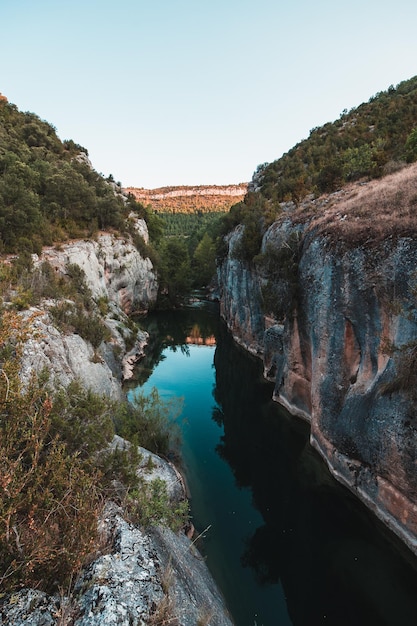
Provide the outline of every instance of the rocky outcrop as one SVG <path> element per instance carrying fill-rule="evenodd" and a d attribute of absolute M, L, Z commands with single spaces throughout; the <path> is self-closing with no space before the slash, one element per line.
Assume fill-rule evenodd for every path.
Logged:
<path fill-rule="evenodd" d="M 124 519 L 121 510 L 112 503 L 108 503 L 102 516 L 101 529 L 103 544 L 108 546 L 104 553 L 82 572 L 76 583 L 72 599 L 72 611 L 75 617 L 74 626 L 98 626 L 102 624 L 116 624 L 123 626 L 147 624 L 176 623 L 182 626 L 194 626 L 206 617 L 213 626 L 232 626 L 225 604 L 204 561 L 191 540 L 182 532 L 178 533 L 159 525 L 144 530 Z M 181 476 L 173 464 L 140 447 L 141 461 L 137 471 L 144 481 L 150 482 L 156 479 L 164 481 L 171 503 L 178 502 L 186 497 L 185 485 Z M 111 446 L 119 449 L 131 444 L 116 436 Z"/>
<path fill-rule="evenodd" d="M 183 534 L 178 534 L 159 526 L 145 532 L 137 526 L 125 520 L 120 509 L 110 501 L 105 507 L 100 524 L 100 532 L 102 540 L 102 554 L 80 573 L 71 596 L 51 596 L 36 590 L 22 590 L 3 600 L 0 606 L 0 625 L 29 626 L 56 626 L 60 624 L 71 624 L 75 626 L 100 626 L 104 624 L 113 624 L 119 626 L 142 626 L 146 624 L 174 623 L 183 626 L 194 626 L 200 622 L 216 626 L 233 626 L 223 600 L 203 560 L 191 541 Z M 175 478 L 175 471 L 164 461 L 152 455 L 157 467 L 154 472 L 146 474 L 148 480 L 161 476 Z M 177 485 L 170 492 L 177 495 Z"/>
<path fill-rule="evenodd" d="M 21 376 L 23 381 L 29 380 L 31 373 L 47 369 L 52 381 L 66 387 L 72 381 L 76 379 L 82 380 L 84 385 L 100 395 L 105 395 L 112 399 L 121 399 L 122 395 L 121 384 L 121 367 L 120 362 L 115 356 L 114 349 L 117 344 L 121 352 L 124 344 L 122 336 L 114 337 L 113 344 L 102 344 L 98 350 L 94 350 L 90 343 L 75 333 L 62 333 L 55 326 L 46 308 L 32 308 L 24 314 L 30 325 L 31 334 L 24 346 L 22 355 Z"/>
<path fill-rule="evenodd" d="M 330 227 L 323 228 L 310 212 L 307 219 L 294 212 L 272 225 L 264 236 L 263 252 L 287 245 L 292 232 L 300 238 L 300 253 L 298 269 L 297 306 L 281 319 L 262 318 L 262 288 L 269 278 L 258 268 L 241 262 L 233 256 L 241 226 L 230 236 L 229 254 L 218 269 L 221 292 L 221 312 L 236 339 L 254 353 L 263 354 L 265 376 L 275 381 L 274 397 L 290 411 L 311 422 L 311 442 L 323 456 L 333 474 L 369 506 L 417 554 L 417 482 L 415 468 L 417 452 L 417 424 L 415 416 L 417 353 L 417 317 L 415 312 L 417 239 L 409 235 L 376 234 L 370 225 L 365 232 L 352 234 L 350 229 L 341 230 L 347 214 L 339 214 L 337 236 Z"/>
<path fill-rule="evenodd" d="M 96 392 L 116 399 L 122 396 L 120 381 L 131 378 L 135 363 L 143 356 L 148 337 L 146 332 L 132 329 L 127 316 L 134 312 L 144 312 L 154 305 L 157 295 L 157 278 L 150 260 L 142 257 L 129 240 L 103 232 L 95 241 L 78 240 L 58 247 L 45 248 L 41 256 L 33 258 L 35 267 L 46 261 L 60 274 L 65 275 L 69 266 L 75 264 L 84 271 L 85 281 L 93 299 L 98 303 L 102 298 L 107 304 L 108 311 L 103 320 L 111 337 L 94 350 L 91 344 L 76 333 L 58 331 L 48 311 L 57 301 L 43 301 L 42 306 L 32 308 L 23 315 L 30 320 L 32 333 L 24 348 L 22 364 L 22 379 L 27 380 L 32 371 L 40 371 L 44 368 L 48 369 L 52 378 L 66 387 L 75 377 Z M 148 238 L 146 223 L 142 220 L 136 220 L 135 229 L 147 242 Z"/>
<path fill-rule="evenodd" d="M 44 248 L 42 256 L 35 259 L 35 265 L 47 260 L 58 272 L 65 273 L 67 265 L 76 264 L 85 272 L 86 282 L 91 291 L 94 298 L 105 298 L 115 303 L 127 314 L 135 312 L 145 312 L 155 303 L 158 287 L 156 274 L 150 258 L 143 258 L 137 250 L 129 240 L 106 233 L 98 236 L 96 241 L 88 240 L 79 240 L 56 247 Z M 142 220 L 136 220 L 136 230 L 147 241 L 147 232 L 146 223 Z"/>
<path fill-rule="evenodd" d="M 96 393 L 115 399 L 123 397 L 120 382 L 128 380 L 132 377 L 135 363 L 144 356 L 149 334 L 139 329 L 134 331 L 129 328 L 128 320 L 121 310 L 115 308 L 111 309 L 116 318 L 107 316 L 104 321 L 111 334 L 111 339 L 102 343 L 97 349 L 93 349 L 92 345 L 78 334 L 73 332 L 64 333 L 57 329 L 48 310 L 48 304 L 54 305 L 54 302 L 44 302 L 44 308 L 32 307 L 23 314 L 31 329 L 31 334 L 25 343 L 22 354 L 21 377 L 23 381 L 28 380 L 32 371 L 39 372 L 46 368 L 52 380 L 65 387 L 73 380 L 79 379 Z M 126 343 L 133 343 L 133 348 L 126 352 Z"/>

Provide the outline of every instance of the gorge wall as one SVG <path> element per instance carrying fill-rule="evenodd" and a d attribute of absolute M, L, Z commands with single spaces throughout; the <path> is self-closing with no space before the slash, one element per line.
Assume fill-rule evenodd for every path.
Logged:
<path fill-rule="evenodd" d="M 34 259 L 35 267 L 45 262 L 49 263 L 58 275 L 65 275 L 70 265 L 78 265 L 84 272 L 86 285 L 95 301 L 102 299 L 108 303 L 108 311 L 103 320 L 111 336 L 110 340 L 102 343 L 96 350 L 76 332 L 63 333 L 54 324 L 48 309 L 55 301 L 46 302 L 25 312 L 25 317 L 30 318 L 33 331 L 24 348 L 22 371 L 23 379 L 28 379 L 32 370 L 39 371 L 43 368 L 47 368 L 51 376 L 65 386 L 78 377 L 95 392 L 117 398 L 121 396 L 121 380 L 129 378 L 133 364 L 142 353 L 147 337 L 143 331 L 132 331 L 127 316 L 134 312 L 145 312 L 155 304 L 158 288 L 157 277 L 150 259 L 142 257 L 130 240 L 107 233 L 101 233 L 96 240 L 76 240 L 58 247 L 44 248 L 41 256 Z M 136 228 L 146 240 L 148 236 L 146 224 L 143 220 L 137 220 Z"/>
<path fill-rule="evenodd" d="M 110 501 L 105 504 L 99 520 L 100 545 L 87 564 L 79 571 L 73 591 L 51 596 L 37 589 L 23 589 L 0 597 L 0 625 L 12 624 L 16 626 L 70 624 L 77 626 L 97 626 L 101 624 L 136 625 L 148 623 L 173 623 L 192 626 L 209 618 L 212 626 L 231 626 L 232 622 L 222 597 L 204 561 L 191 539 L 182 532 L 176 533 L 160 525 L 142 528 L 123 517 L 123 510 Z M 128 238 L 117 237 L 109 233 L 101 233 L 95 241 L 75 240 L 56 248 L 45 248 L 41 256 L 34 259 L 35 266 L 47 261 L 59 275 L 67 273 L 72 264 L 84 270 L 86 284 L 95 303 L 105 298 L 109 311 L 102 317 L 110 335 L 96 349 L 84 338 L 70 329 L 66 331 L 56 326 L 49 310 L 57 301 L 49 299 L 20 313 L 29 322 L 30 334 L 24 346 L 20 374 L 23 382 L 29 380 L 31 373 L 47 369 L 52 380 L 65 387 L 76 379 L 94 392 L 118 400 L 124 399 L 121 381 L 127 378 L 135 360 L 142 357 L 148 334 L 129 323 L 129 313 L 148 310 L 155 303 L 158 286 L 156 273 L 149 258 L 143 258 Z M 173 464 L 140 447 L 140 457 L 135 472 L 146 482 L 159 479 L 164 482 L 173 508 L 186 497 L 184 482 Z M 115 435 L 111 444 L 112 449 L 123 450 L 131 444 Z M 148 235 L 145 221 L 137 220 L 136 228 L 146 241 Z"/>
<path fill-rule="evenodd" d="M 368 188 L 358 186 L 333 197 L 307 203 L 300 208 L 285 206 L 282 216 L 264 233 L 262 254 L 271 254 L 291 245 L 295 236 L 299 244 L 296 305 L 283 319 L 263 310 L 265 290 L 274 290 L 277 298 L 287 295 L 285 271 L 277 281 L 277 272 L 268 275 L 259 263 L 244 263 L 237 258 L 236 249 L 244 226 L 239 226 L 228 236 L 229 250 L 219 267 L 221 313 L 236 339 L 247 349 L 263 358 L 265 375 L 275 382 L 274 398 L 292 413 L 309 421 L 311 425 L 311 443 L 325 459 L 333 475 L 356 494 L 417 554 L 417 482 L 416 465 L 417 431 L 415 379 L 417 342 L 417 318 L 415 308 L 417 284 L 417 240 L 404 228 L 405 220 L 387 222 L 381 230 L 381 222 L 386 217 L 380 200 L 380 210 L 358 224 L 358 211 L 368 205 L 370 192 L 378 199 L 376 182 Z M 416 169 L 410 168 L 407 174 L 415 191 Z M 397 190 L 394 178 L 383 183 Z"/>

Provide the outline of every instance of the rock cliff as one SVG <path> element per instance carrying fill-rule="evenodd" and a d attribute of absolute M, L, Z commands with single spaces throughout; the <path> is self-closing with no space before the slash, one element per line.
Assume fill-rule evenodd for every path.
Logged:
<path fill-rule="evenodd" d="M 284 212 L 263 236 L 262 253 L 271 257 L 298 240 L 297 280 L 295 306 L 288 307 L 285 316 L 274 316 L 274 311 L 264 311 L 267 291 L 282 299 L 289 291 L 288 284 L 294 279 L 276 268 L 268 273 L 260 263 L 243 263 L 233 254 L 243 228 L 239 226 L 229 237 L 229 253 L 219 267 L 221 312 L 235 338 L 252 352 L 263 355 L 265 375 L 275 381 L 274 397 L 290 411 L 311 422 L 311 442 L 327 462 L 331 472 L 369 506 L 417 554 L 417 482 L 416 478 L 417 426 L 415 414 L 416 384 L 417 319 L 415 307 L 417 288 L 417 240 L 414 227 L 404 212 L 402 203 L 415 202 L 417 168 L 413 166 L 400 175 L 404 184 L 410 185 L 411 195 L 402 198 L 397 177 L 388 178 L 382 182 L 355 186 L 325 199 L 311 200 L 299 208 L 284 206 Z M 387 192 L 392 200 L 384 205 Z"/>
<path fill-rule="evenodd" d="M 63 244 L 58 248 L 54 247 L 44 248 L 41 258 L 36 260 L 35 264 L 47 260 L 58 272 L 65 273 L 65 269 L 68 264 L 76 264 L 84 270 L 87 284 L 91 291 L 94 298 L 104 297 L 115 303 L 127 314 L 135 312 L 146 312 L 155 302 L 157 294 L 157 279 L 150 258 L 143 258 L 129 240 L 106 233 L 101 233 L 96 240 L 78 240 L 68 244 Z M 146 223 L 142 220 L 136 220 L 136 229 L 147 243 L 148 237 Z"/>
<path fill-rule="evenodd" d="M 119 626 L 142 626 L 146 624 L 177 624 L 183 626 L 194 626 L 200 622 L 218 626 L 232 626 L 223 600 L 207 567 L 192 542 L 183 534 L 177 534 L 166 528 L 158 526 L 146 531 L 125 520 L 120 509 L 111 502 L 104 507 L 100 531 L 104 548 L 100 556 L 81 571 L 70 598 L 63 595 L 49 596 L 45 593 L 34 589 L 23 590 L 3 599 L 0 605 L 0 626 L 52 626 L 56 625 L 93 626 L 112 624 Z M 157 465 L 156 476 L 162 474 L 164 478 L 175 482 L 175 470 L 166 462 L 151 454 Z M 150 480 L 155 475 L 147 473 Z"/>
<path fill-rule="evenodd" d="M 34 256 L 35 267 L 46 261 L 61 275 L 66 274 L 68 266 L 76 264 L 84 271 L 86 284 L 94 300 L 104 299 L 108 304 L 108 313 L 103 320 L 111 336 L 110 341 L 104 342 L 96 350 L 78 334 L 72 332 L 62 333 L 55 326 L 48 310 L 54 301 L 44 301 L 40 307 L 31 308 L 25 315 L 32 318 L 33 334 L 26 344 L 23 355 L 22 376 L 26 380 L 32 370 L 39 371 L 46 366 L 52 377 L 65 386 L 75 378 L 79 378 L 96 392 L 117 399 L 121 394 L 120 380 L 130 378 L 134 363 L 142 354 L 148 335 L 142 331 L 132 332 L 127 315 L 136 312 L 145 312 L 155 303 L 157 295 L 157 277 L 150 260 L 142 257 L 129 240 L 106 233 L 101 233 L 96 241 L 78 240 L 56 247 L 45 248 L 40 257 Z M 147 239 L 146 222 L 138 220 L 137 229 Z"/>
<path fill-rule="evenodd" d="M 150 189 L 136 188 L 132 187 L 124 189 L 124 193 L 129 193 L 133 195 L 137 201 L 146 205 L 150 204 L 155 211 L 169 213 L 192 213 L 198 210 L 202 212 L 221 211 L 227 212 L 233 204 L 241 201 L 246 194 L 248 185 L 244 183 L 220 186 L 216 185 L 185 186 L 173 187 L 165 187 L 149 190 Z"/>
<path fill-rule="evenodd" d="M 123 518 L 121 510 L 109 501 L 105 507 L 100 523 L 102 545 L 98 556 L 80 572 L 70 597 L 65 594 L 50 596 L 36 589 L 23 590 L 0 598 L 0 625 L 31 626 L 70 624 L 77 626 L 94 626 L 100 624 L 116 624 L 120 626 L 167 623 L 195 626 L 201 620 L 214 626 L 232 626 L 223 600 L 209 571 L 191 540 L 182 533 L 175 533 L 166 528 L 160 527 L 144 530 Z M 132 330 L 127 314 L 147 310 L 154 304 L 157 294 L 157 278 L 149 259 L 144 259 L 129 241 L 103 232 L 95 241 L 74 241 L 59 248 L 45 248 L 42 257 L 34 259 L 36 266 L 47 260 L 57 273 L 65 274 L 73 263 L 83 269 L 87 286 L 96 302 L 105 298 L 109 310 L 103 318 L 111 337 L 96 348 L 75 332 L 61 332 L 55 324 L 49 310 L 56 302 L 47 300 L 21 314 L 30 321 L 31 334 L 25 344 L 22 357 L 21 376 L 25 382 L 33 371 L 48 369 L 52 378 L 65 387 L 76 378 L 95 392 L 116 399 L 123 398 L 121 381 L 129 377 L 135 360 L 141 356 L 148 336 L 142 331 Z M 136 471 L 146 482 L 156 478 L 165 482 L 171 502 L 185 499 L 185 489 L 181 476 L 172 464 L 140 447 L 141 462 Z M 139 220 L 135 227 L 146 241 L 147 237 L 146 224 Z M 118 448 L 131 445 L 115 435 L 112 446 Z M 134 344 L 133 349 L 127 351 L 127 342 Z"/>

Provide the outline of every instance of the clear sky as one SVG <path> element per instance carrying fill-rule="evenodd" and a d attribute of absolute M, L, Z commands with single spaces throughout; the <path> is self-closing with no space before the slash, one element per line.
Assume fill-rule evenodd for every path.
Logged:
<path fill-rule="evenodd" d="M 152 188 L 167 185 L 229 184 L 249 181 L 258 164 L 275 160 L 308 135 L 311 129 L 338 118 L 342 111 L 366 102 L 372 95 L 417 74 L 417 1 L 409 0 L 191 0 L 0 0 L 0 91 L 22 111 L 32 111 L 55 126 L 61 139 L 71 139 L 87 148 L 96 171 L 111 174 L 125 186 Z"/>

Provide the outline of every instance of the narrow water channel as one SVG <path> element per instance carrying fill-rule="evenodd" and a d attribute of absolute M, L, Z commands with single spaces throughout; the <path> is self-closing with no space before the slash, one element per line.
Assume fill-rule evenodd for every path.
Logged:
<path fill-rule="evenodd" d="M 195 528 L 205 536 L 199 546 L 224 596 L 236 626 L 315 626 L 321 624 L 336 626 L 410 626 L 417 623 L 417 562 L 404 547 L 344 488 L 331 477 L 322 461 L 308 443 L 308 425 L 293 417 L 271 400 L 272 388 L 262 377 L 261 363 L 236 346 L 219 319 L 217 306 L 206 304 L 181 311 L 151 315 L 144 321 L 151 338 L 147 357 L 139 365 L 129 395 L 156 387 L 163 398 L 182 397 L 183 407 L 180 422 L 183 436 L 182 451 L 184 470 L 191 494 L 191 511 Z"/>

